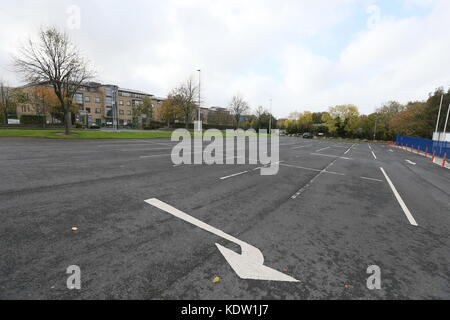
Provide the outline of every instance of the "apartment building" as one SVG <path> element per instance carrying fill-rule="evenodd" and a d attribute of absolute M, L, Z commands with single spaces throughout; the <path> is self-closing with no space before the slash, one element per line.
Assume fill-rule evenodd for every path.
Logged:
<path fill-rule="evenodd" d="M 133 114 L 133 108 L 142 103 L 144 98 L 147 97 L 151 99 L 154 109 L 156 110 L 160 109 L 164 98 L 155 97 L 154 95 L 137 90 L 121 88 L 115 85 L 103 84 L 91 82 L 82 86 L 74 96 L 74 103 L 78 111 L 75 116 L 75 121 L 88 125 L 94 123 L 100 126 L 112 126 L 115 120 L 118 125 L 125 126 L 130 126 L 137 121 L 143 121 L 142 116 Z M 24 104 L 17 106 L 17 115 L 20 120 L 20 115 L 31 115 L 42 114 L 42 110 L 36 102 L 31 99 L 29 103 Z M 21 88 L 31 97 L 37 90 L 47 88 L 51 92 L 52 87 L 48 84 L 43 83 L 38 85 L 28 85 Z M 48 123 L 55 121 L 49 113 L 45 111 Z"/>

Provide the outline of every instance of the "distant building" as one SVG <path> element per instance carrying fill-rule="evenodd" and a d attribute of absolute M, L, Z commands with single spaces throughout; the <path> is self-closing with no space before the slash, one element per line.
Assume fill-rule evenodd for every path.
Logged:
<path fill-rule="evenodd" d="M 164 98 L 160 98 L 148 93 L 136 90 L 121 88 L 115 85 L 102 84 L 94 82 L 90 82 L 82 86 L 74 96 L 74 103 L 78 111 L 75 115 L 76 121 L 86 124 L 96 124 L 100 126 L 104 125 L 109 126 L 113 125 L 114 119 L 117 119 L 117 124 L 125 126 L 130 125 L 136 120 L 133 114 L 133 108 L 141 103 L 146 96 L 152 100 L 155 111 L 161 108 Z M 38 112 L 38 107 L 32 102 L 17 106 L 17 115 L 20 120 L 20 115 L 36 115 Z M 43 83 L 38 85 L 27 85 L 21 88 L 30 96 L 36 88 L 47 88 L 52 89 L 50 84 Z M 51 122 L 53 120 L 50 114 L 46 114 L 47 122 Z"/>

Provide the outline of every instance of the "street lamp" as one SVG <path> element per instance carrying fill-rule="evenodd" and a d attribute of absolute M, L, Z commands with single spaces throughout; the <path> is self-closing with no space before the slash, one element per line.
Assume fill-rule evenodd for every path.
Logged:
<path fill-rule="evenodd" d="M 270 99 L 270 112 L 269 117 L 270 115 L 269 124 L 269 134 L 271 134 L 272 124 L 272 99 Z"/>
<path fill-rule="evenodd" d="M 378 119 L 378 115 L 376 116 L 375 125 L 373 139 L 374 142 L 376 140 L 377 126 Z"/>
<path fill-rule="evenodd" d="M 199 82 L 198 105 L 198 131 L 200 132 L 202 129 L 200 125 L 201 117 L 201 71 L 200 69 L 196 71 L 199 72 Z"/>

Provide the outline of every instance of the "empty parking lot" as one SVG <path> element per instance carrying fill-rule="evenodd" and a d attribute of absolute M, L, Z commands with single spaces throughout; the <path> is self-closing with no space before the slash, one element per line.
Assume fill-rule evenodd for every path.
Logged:
<path fill-rule="evenodd" d="M 450 171 L 432 164 L 427 158 L 381 144 L 340 142 L 282 137 L 280 141 L 280 170 L 276 176 L 261 176 L 260 165 L 173 165 L 170 155 L 174 143 L 167 139 L 141 140 L 53 140 L 6 138 L 0 140 L 0 255 L 0 299 L 78 299 L 83 298 L 110 299 L 381 299 L 450 298 L 450 205 Z M 297 281 L 243 280 L 218 248 L 222 247 L 241 254 L 240 241 L 257 249 L 264 255 L 264 265 Z M 381 267 L 382 290 L 369 290 L 366 285 L 367 268 L 373 264 Z M 82 290 L 68 290 L 66 268 L 72 265 L 80 266 L 82 274 Z M 154 199 L 191 217 L 183 220 L 145 201 Z M 199 221 L 208 226 L 199 228 Z"/>

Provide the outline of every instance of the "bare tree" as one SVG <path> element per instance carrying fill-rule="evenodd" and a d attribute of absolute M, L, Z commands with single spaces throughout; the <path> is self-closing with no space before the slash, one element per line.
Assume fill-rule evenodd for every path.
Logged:
<path fill-rule="evenodd" d="M 21 48 L 19 56 L 14 58 L 15 69 L 23 75 L 24 80 L 32 84 L 48 83 L 52 86 L 64 112 L 65 126 L 65 135 L 70 134 L 71 121 L 71 106 L 75 94 L 84 83 L 94 78 L 94 73 L 75 45 L 69 38 L 67 34 L 53 27 L 46 29 L 40 29 L 38 41 L 29 40 L 27 44 Z"/>
<path fill-rule="evenodd" d="M 234 118 L 235 124 L 235 125 L 236 130 L 239 126 L 240 119 L 243 114 L 249 111 L 249 109 L 250 109 L 248 104 L 241 95 L 238 94 L 233 97 L 231 102 L 230 105 L 230 111 Z"/>
<path fill-rule="evenodd" d="M 183 84 L 177 88 L 172 91 L 169 95 L 173 99 L 175 104 L 177 105 L 181 115 L 183 118 L 187 129 L 193 118 L 194 112 L 198 106 L 196 100 L 197 96 L 198 88 L 194 83 L 194 79 L 190 78 Z"/>

